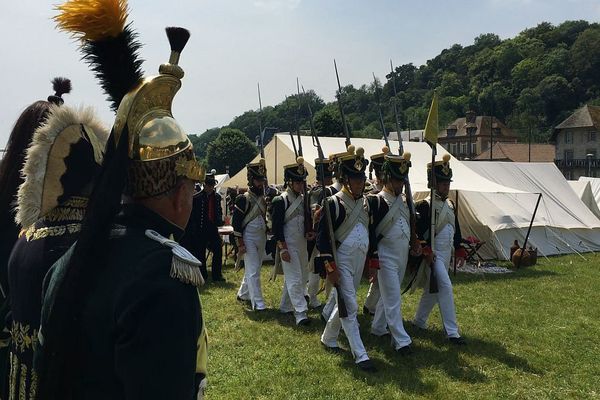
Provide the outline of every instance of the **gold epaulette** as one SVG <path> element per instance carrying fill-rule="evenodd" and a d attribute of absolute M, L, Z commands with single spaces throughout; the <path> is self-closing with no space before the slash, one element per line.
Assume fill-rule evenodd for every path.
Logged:
<path fill-rule="evenodd" d="M 205 283 L 200 270 L 201 262 L 195 257 L 185 248 L 175 241 L 166 238 L 155 231 L 151 230 L 146 230 L 145 235 L 149 238 L 171 248 L 173 255 L 170 272 L 170 276 L 179 280 L 184 283 L 193 285 L 199 287 Z"/>

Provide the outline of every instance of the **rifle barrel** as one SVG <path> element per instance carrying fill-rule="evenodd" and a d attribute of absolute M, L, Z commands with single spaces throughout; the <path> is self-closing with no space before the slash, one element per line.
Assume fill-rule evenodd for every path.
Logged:
<path fill-rule="evenodd" d="M 303 152 L 302 145 L 300 129 L 300 110 L 301 112 L 300 103 L 300 95 L 299 80 L 297 76 L 297 95 L 298 93 L 297 102 L 296 121 L 296 125 L 298 144 L 298 154 L 303 157 Z"/>
<path fill-rule="evenodd" d="M 391 148 L 389 144 L 388 134 L 385 127 L 382 110 L 380 98 L 379 88 L 377 82 L 377 80 L 374 73 L 373 74 L 374 84 L 376 101 L 378 108 L 379 119 L 384 139 L 386 145 L 391 152 Z"/>
<path fill-rule="evenodd" d="M 351 143 L 350 135 L 346 121 L 345 115 L 343 107 L 342 96 L 342 88 L 340 82 L 336 61 L 334 58 L 334 65 L 336 76 L 337 83 L 338 87 L 338 94 L 337 98 L 343 127 L 343 131 L 346 139 L 345 142 L 347 148 Z"/>
<path fill-rule="evenodd" d="M 392 61 L 390 58 L 391 75 L 392 79 L 392 83 L 394 91 L 394 99 L 393 103 L 395 116 L 396 126 L 399 144 L 399 155 L 403 154 L 403 140 L 401 136 L 401 131 L 400 120 L 396 102 L 397 100 L 397 91 L 396 86 L 395 75 Z"/>

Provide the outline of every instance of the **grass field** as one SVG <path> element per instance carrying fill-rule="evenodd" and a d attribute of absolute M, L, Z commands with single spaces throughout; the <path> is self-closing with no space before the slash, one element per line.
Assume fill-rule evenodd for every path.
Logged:
<path fill-rule="evenodd" d="M 312 325 L 297 329 L 291 315 L 281 315 L 278 310 L 282 281 L 268 282 L 269 265 L 263 268 L 263 289 L 269 310 L 255 314 L 236 301 L 236 292 L 244 270 L 235 274 L 230 265 L 224 269 L 227 283 L 217 285 L 210 283 L 202 289 L 203 310 L 209 331 L 209 399 L 398 399 L 402 398 L 455 399 L 587 399 L 600 398 L 600 255 L 586 255 L 587 262 L 575 255 L 539 260 L 538 265 L 509 274 L 480 276 L 460 273 L 453 278 L 459 326 L 469 345 L 458 348 L 448 344 L 444 336 L 437 307 L 430 317 L 430 330 L 417 332 L 407 321 L 405 327 L 414 340 L 414 355 L 402 358 L 394 352 L 388 339 L 374 337 L 369 334 L 370 318 L 360 314 L 361 334 L 368 352 L 380 371 L 375 374 L 363 373 L 355 367 L 347 342 L 340 334 L 340 344 L 345 351 L 341 354 L 328 353 L 318 343 L 324 325 L 316 312 L 311 312 Z M 419 297 L 417 293 L 403 297 L 405 322 L 414 315 Z M 364 281 L 359 290 L 359 306 L 365 301 L 367 285 Z"/>

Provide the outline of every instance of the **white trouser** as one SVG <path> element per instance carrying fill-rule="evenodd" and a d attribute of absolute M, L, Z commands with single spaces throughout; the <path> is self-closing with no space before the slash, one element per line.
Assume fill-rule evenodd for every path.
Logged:
<path fill-rule="evenodd" d="M 319 274 L 314 274 L 314 257 L 317 252 L 316 247 L 313 251 L 309 262 L 307 263 L 306 270 L 308 277 L 307 294 L 309 298 L 309 307 L 314 308 L 318 307 L 322 304 L 318 298 L 318 293 L 320 288 L 321 278 Z"/>
<path fill-rule="evenodd" d="M 246 248 L 246 252 L 244 255 L 244 277 L 238 292 L 238 297 L 245 299 L 250 299 L 253 309 L 262 310 L 266 308 L 263 297 L 260 276 L 266 241 L 266 235 L 262 216 L 259 216 L 248 224 L 244 230 L 243 237 L 244 244 Z"/>
<path fill-rule="evenodd" d="M 401 285 L 404 275 L 408 258 L 409 244 L 408 238 L 404 235 L 400 236 L 393 236 L 393 239 L 383 238 L 378 245 L 378 251 L 380 267 L 377 276 L 378 286 L 381 294 L 372 323 L 371 332 L 376 335 L 382 335 L 387 333 L 386 324 L 389 329 L 394 345 L 396 349 L 409 345 L 412 341 L 410 337 L 404 329 L 401 307 Z"/>
<path fill-rule="evenodd" d="M 327 299 L 325 304 L 322 310 L 321 314 L 325 321 L 328 321 L 334 309 L 336 302 L 336 289 L 332 288 Z"/>
<path fill-rule="evenodd" d="M 335 298 L 335 304 L 321 337 L 321 341 L 327 346 L 332 347 L 337 347 L 337 338 L 342 327 L 350 345 L 356 363 L 369 359 L 365 348 L 360 337 L 359 324 L 357 319 L 358 309 L 358 305 L 356 295 L 356 291 L 360 283 L 364 267 L 366 256 L 366 246 L 359 246 L 347 245 L 345 241 L 340 247 L 337 252 L 338 271 L 340 276 L 338 284 L 340 293 L 345 303 L 348 314 L 348 318 L 340 318 L 337 302 L 337 295 Z"/>
<path fill-rule="evenodd" d="M 368 290 L 364 305 L 369 311 L 371 313 L 375 313 L 375 311 L 380 299 L 380 292 L 379 283 L 380 282 L 376 281 L 371 283 Z"/>
<path fill-rule="evenodd" d="M 429 293 L 429 281 L 423 292 L 413 323 L 422 328 L 426 328 L 427 324 L 427 319 L 435 304 L 438 303 L 442 320 L 447 336 L 453 338 L 460 337 L 457 325 L 452 285 L 448 274 L 448 270 L 453 244 L 454 228 L 450 225 L 446 225 L 435 238 L 435 252 L 436 260 L 433 267 L 438 287 L 438 293 Z"/>
<path fill-rule="evenodd" d="M 302 234 L 290 235 L 286 232 L 286 241 L 290 258 L 290 262 L 280 260 L 284 274 L 284 283 L 280 306 L 280 311 L 285 312 L 294 311 L 295 318 L 297 323 L 307 317 L 307 305 L 305 297 L 306 279 L 307 279 L 305 267 L 308 261 L 306 242 Z"/>

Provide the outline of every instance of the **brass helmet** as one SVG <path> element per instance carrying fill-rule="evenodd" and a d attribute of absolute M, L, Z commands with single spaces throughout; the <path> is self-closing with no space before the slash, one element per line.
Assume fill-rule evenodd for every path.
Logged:
<path fill-rule="evenodd" d="M 158 76 L 144 78 L 140 68 L 142 62 L 137 55 L 140 45 L 131 26 L 127 24 L 128 8 L 126 0 L 68 0 L 56 8 L 61 12 L 54 18 L 60 29 L 81 40 L 81 50 L 84 58 L 91 66 L 117 113 L 110 142 L 117 145 L 126 137 L 129 163 L 125 193 L 134 198 L 144 198 L 156 196 L 167 192 L 174 188 L 179 178 L 184 177 L 198 182 L 204 178 L 204 170 L 196 160 L 190 140 L 172 115 L 171 108 L 173 98 L 181 86 L 183 71 L 178 65 L 179 57 L 189 38 L 189 32 L 182 28 L 166 28 L 167 34 L 171 47 L 171 54 L 169 62 L 160 66 Z"/>
<path fill-rule="evenodd" d="M 117 143 L 121 138 L 126 125 L 128 129 L 128 153 L 131 160 L 128 172 L 128 179 L 125 193 L 135 198 L 144 198 L 156 196 L 167 192 L 176 186 L 178 178 L 184 177 L 196 181 L 202 181 L 206 171 L 196 160 L 192 144 L 184 130 L 173 117 L 171 109 L 173 98 L 181 86 L 181 79 L 184 74 L 183 70 L 177 65 L 181 51 L 189 38 L 189 32 L 182 28 L 165 28 L 171 45 L 171 54 L 169 62 L 160 66 L 159 75 L 145 78 L 135 88 L 125 95 L 118 109 L 113 131 Z"/>

